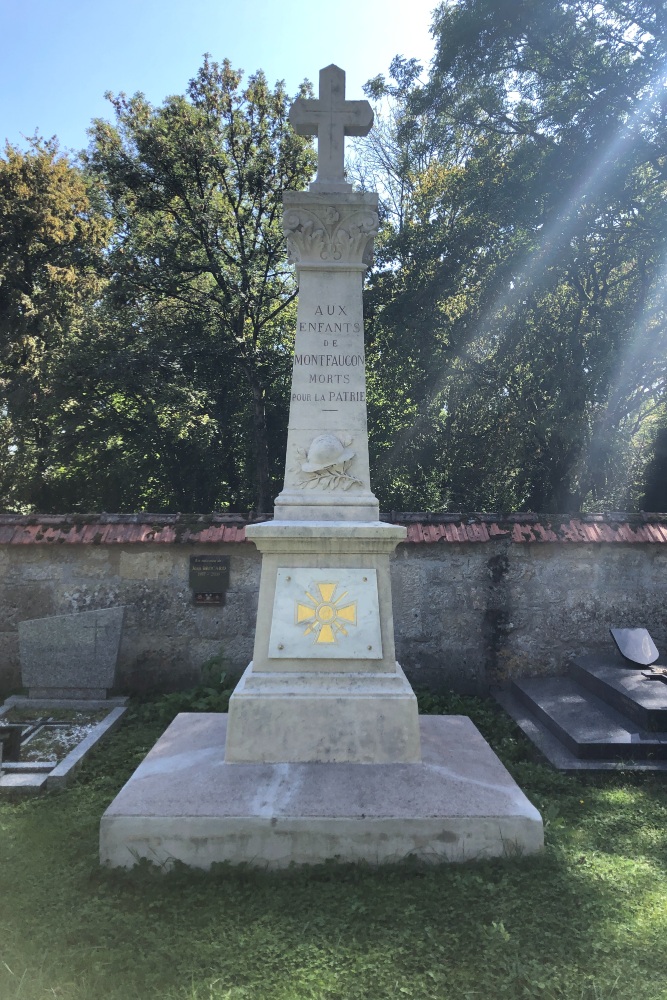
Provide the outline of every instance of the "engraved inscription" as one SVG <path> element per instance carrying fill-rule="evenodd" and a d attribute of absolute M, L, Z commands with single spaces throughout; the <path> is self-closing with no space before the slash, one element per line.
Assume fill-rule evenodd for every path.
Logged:
<path fill-rule="evenodd" d="M 293 373 L 304 372 L 298 383 L 298 392 L 295 385 L 291 396 L 292 402 L 333 403 L 366 403 L 365 384 L 365 363 L 363 353 L 321 353 L 298 351 L 294 354 Z M 336 340 L 323 340 L 324 347 L 331 346 L 335 349 L 338 345 Z M 304 390 L 306 384 L 314 389 L 318 388 L 322 391 L 308 392 Z"/>
<path fill-rule="evenodd" d="M 351 392 L 345 391 L 344 392 L 314 393 L 292 393 L 292 402 L 365 402 L 365 393 L 362 391 Z M 316 379 L 313 375 L 311 382 Z M 331 376 L 329 376 L 329 381 L 331 380 Z"/>
<path fill-rule="evenodd" d="M 351 367 L 364 366 L 364 357 L 360 354 L 340 354 L 336 355 L 332 354 L 301 353 L 295 354 L 294 363 L 297 366 L 318 366 Z"/>

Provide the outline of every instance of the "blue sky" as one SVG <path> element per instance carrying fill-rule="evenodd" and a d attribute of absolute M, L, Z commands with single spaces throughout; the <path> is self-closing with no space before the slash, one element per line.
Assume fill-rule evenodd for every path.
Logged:
<path fill-rule="evenodd" d="M 87 145 L 86 131 L 93 117 L 113 117 L 104 92 L 142 92 L 157 105 L 169 94 L 182 93 L 207 51 L 218 61 L 228 57 L 234 67 L 250 72 L 263 68 L 271 84 L 284 78 L 291 93 L 305 77 L 316 83 L 319 69 L 334 61 L 347 72 L 347 95 L 352 99 L 362 97 L 361 86 L 369 78 L 386 71 L 394 54 L 415 57 L 427 65 L 434 51 L 429 29 L 436 0 L 328 0 L 204 0 L 0 0 L 0 147 L 6 140 L 24 147 L 23 135 L 32 135 L 36 129 L 44 136 L 58 135 L 62 148 L 77 150 Z"/>

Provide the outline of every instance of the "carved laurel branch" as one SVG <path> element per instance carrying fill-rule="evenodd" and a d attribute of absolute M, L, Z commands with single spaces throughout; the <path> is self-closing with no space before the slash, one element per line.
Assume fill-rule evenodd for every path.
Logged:
<path fill-rule="evenodd" d="M 305 473 L 300 467 L 307 459 L 307 453 L 305 449 L 297 448 L 296 452 L 298 464 L 293 470 L 302 478 L 296 482 L 298 487 L 304 489 L 336 489 L 340 488 L 347 491 L 355 484 L 361 486 L 363 482 L 355 477 L 348 474 L 348 470 L 353 458 L 345 462 L 331 465 L 312 473 Z"/>
<path fill-rule="evenodd" d="M 359 262 L 369 263 L 373 238 L 378 232 L 379 221 L 377 213 L 365 209 L 342 215 L 335 207 L 326 207 L 318 213 L 305 208 L 291 209 L 285 213 L 283 224 L 287 240 L 290 259 L 294 262 L 313 260 Z"/>

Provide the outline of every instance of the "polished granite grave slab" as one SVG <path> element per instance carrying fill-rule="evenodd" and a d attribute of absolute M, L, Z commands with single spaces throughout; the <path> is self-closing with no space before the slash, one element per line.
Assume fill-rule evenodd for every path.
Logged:
<path fill-rule="evenodd" d="M 570 660 L 568 676 L 517 678 L 508 688 L 494 692 L 495 698 L 553 765 L 563 771 L 584 770 L 612 770 L 667 771 L 667 685 L 663 681 L 647 678 L 646 672 L 631 666 L 615 650 L 608 652 L 596 651 L 578 656 Z"/>
<path fill-rule="evenodd" d="M 640 728 L 667 732 L 667 685 L 659 680 L 649 679 L 641 669 L 634 668 L 621 660 L 602 653 L 593 652 L 575 657 L 569 663 L 568 670 L 571 677 L 611 706 L 634 721 Z"/>
<path fill-rule="evenodd" d="M 21 621 L 18 626 L 22 684 L 29 689 L 30 697 L 36 699 L 102 700 L 114 684 L 125 609 L 120 606 Z"/>
<path fill-rule="evenodd" d="M 411 764 L 306 763 L 230 764 L 224 761 L 227 715 L 183 713 L 175 719 L 105 812 L 100 827 L 100 861 L 106 865 L 131 868 L 143 857 L 167 868 L 176 860 L 205 870 L 217 862 L 245 863 L 272 868 L 317 863 L 330 859 L 383 863 L 412 855 L 431 861 L 461 862 L 479 858 L 534 853 L 543 847 L 543 824 L 537 812 L 470 720 L 460 716 L 427 716 L 420 719 L 423 762 Z"/>
<path fill-rule="evenodd" d="M 577 757 L 633 759 L 640 760 L 667 759 L 667 733 L 644 731 L 635 723 L 569 677 L 549 677 L 545 678 L 525 678 L 515 681 L 512 686 L 513 692 Z"/>

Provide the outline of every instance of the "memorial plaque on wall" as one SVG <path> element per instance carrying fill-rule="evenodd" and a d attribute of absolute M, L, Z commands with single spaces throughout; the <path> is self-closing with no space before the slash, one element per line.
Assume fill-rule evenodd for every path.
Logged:
<path fill-rule="evenodd" d="M 198 605 L 224 605 L 226 593 L 229 583 L 229 556 L 213 555 L 198 555 L 190 557 L 189 584 L 193 592 L 193 602 Z"/>

